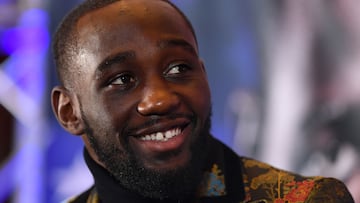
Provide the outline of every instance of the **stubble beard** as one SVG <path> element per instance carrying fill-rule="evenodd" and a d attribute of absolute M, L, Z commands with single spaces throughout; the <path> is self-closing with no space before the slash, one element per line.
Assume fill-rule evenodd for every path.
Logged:
<path fill-rule="evenodd" d="M 118 182 L 122 186 L 126 189 L 146 197 L 158 199 L 185 199 L 195 195 L 198 186 L 203 176 L 203 173 L 207 158 L 206 157 L 208 150 L 207 145 L 209 135 L 210 137 L 211 115 L 207 117 L 205 124 L 199 135 L 192 134 L 191 136 L 195 136 L 190 149 L 191 157 L 189 161 L 183 166 L 173 170 L 168 170 L 164 171 L 146 168 L 140 159 L 136 157 L 135 153 L 130 146 L 127 138 L 122 139 L 124 150 L 120 150 L 113 142 L 101 143 L 95 138 L 93 129 L 90 126 L 84 114 L 82 114 L 84 121 L 88 138 L 91 145 L 99 159 L 110 173 Z"/>

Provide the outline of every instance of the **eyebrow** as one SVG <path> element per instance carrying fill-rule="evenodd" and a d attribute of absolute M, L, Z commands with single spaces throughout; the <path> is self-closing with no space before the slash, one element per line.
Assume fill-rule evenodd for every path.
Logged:
<path fill-rule="evenodd" d="M 97 68 L 96 71 L 96 76 L 101 75 L 102 72 L 109 68 L 114 64 L 119 64 L 123 63 L 130 58 L 134 58 L 135 56 L 135 52 L 133 51 L 126 51 L 118 53 L 111 55 L 104 60 L 103 61 Z"/>
<path fill-rule="evenodd" d="M 158 47 L 162 48 L 177 47 L 181 47 L 188 51 L 189 51 L 193 54 L 197 55 L 198 54 L 195 48 L 188 42 L 182 39 L 170 39 L 168 40 L 162 40 L 158 42 Z"/>
<path fill-rule="evenodd" d="M 127 51 L 125 51 L 117 53 L 113 55 L 108 56 L 105 60 L 103 60 L 97 68 L 96 71 L 95 78 L 99 78 L 105 70 L 109 69 L 113 64 L 119 64 L 124 63 L 130 58 L 134 58 L 135 56 L 135 51 L 131 50 Z M 168 40 L 162 40 L 157 43 L 157 46 L 162 49 L 174 47 L 180 47 L 189 52 L 193 54 L 197 55 L 197 51 L 195 49 L 191 44 L 186 41 L 182 39 L 170 39 Z"/>

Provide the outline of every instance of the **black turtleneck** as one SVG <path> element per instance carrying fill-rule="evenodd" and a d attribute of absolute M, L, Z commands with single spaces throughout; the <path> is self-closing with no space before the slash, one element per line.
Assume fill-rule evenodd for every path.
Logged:
<path fill-rule="evenodd" d="M 85 202 L 90 192 L 96 191 L 99 198 L 102 203 L 146 203 L 188 203 L 195 202 L 193 203 L 202 202 L 211 203 L 230 202 L 239 202 L 244 199 L 244 190 L 240 162 L 238 156 L 227 147 L 213 138 L 211 142 L 210 152 L 208 157 L 211 157 L 208 171 L 211 171 L 211 167 L 212 163 L 216 163 L 223 173 L 224 177 L 226 194 L 217 196 L 209 195 L 204 196 L 195 200 L 184 200 L 162 199 L 164 200 L 146 198 L 121 186 L 110 174 L 106 169 L 99 165 L 93 160 L 85 149 L 84 152 L 84 158 L 94 178 L 95 185 L 86 192 L 79 196 L 75 202 Z"/>

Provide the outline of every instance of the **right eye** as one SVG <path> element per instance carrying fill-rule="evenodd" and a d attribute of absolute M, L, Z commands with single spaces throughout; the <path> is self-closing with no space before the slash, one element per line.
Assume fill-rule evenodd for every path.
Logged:
<path fill-rule="evenodd" d="M 122 74 L 121 74 L 117 76 L 113 79 L 110 81 L 109 85 L 116 86 L 114 85 L 125 86 L 130 85 L 136 82 L 136 80 L 134 76 L 130 74 L 126 73 Z"/>

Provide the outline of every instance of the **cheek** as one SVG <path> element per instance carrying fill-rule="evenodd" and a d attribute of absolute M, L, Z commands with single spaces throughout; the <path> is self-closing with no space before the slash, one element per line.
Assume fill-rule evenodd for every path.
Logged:
<path fill-rule="evenodd" d="M 103 108 L 98 110 L 97 114 L 99 115 L 97 118 L 101 124 L 103 122 L 103 126 L 107 126 L 108 130 L 115 134 L 119 137 L 121 132 L 123 132 L 125 128 L 127 128 L 130 121 L 133 120 L 133 114 L 135 110 L 134 104 L 134 100 L 133 96 L 129 95 L 120 95 L 114 94 L 104 98 L 102 104 Z"/>
<path fill-rule="evenodd" d="M 136 97 L 131 95 L 113 95 L 111 96 L 106 98 L 104 102 L 104 109 L 107 113 L 106 114 L 110 115 L 111 119 L 112 120 L 118 124 L 120 123 L 124 123 L 128 120 L 131 113 L 135 107 L 134 106 L 135 101 Z"/>
<path fill-rule="evenodd" d="M 102 102 L 95 97 L 87 97 L 87 99 L 83 100 L 81 109 L 81 113 L 84 121 L 93 132 L 94 134 L 93 136 L 99 139 L 101 139 L 107 134 L 111 134 L 114 130 L 114 125 L 113 127 L 114 119 L 114 112 L 111 112 L 109 108 L 107 107 L 106 103 Z"/>
<path fill-rule="evenodd" d="M 210 97 L 211 97 L 209 87 L 206 82 L 202 82 L 200 83 L 199 83 L 195 86 L 189 89 L 191 89 L 192 90 L 190 94 L 189 95 L 189 99 L 190 99 L 194 109 L 197 113 L 202 119 L 206 119 L 207 117 L 210 113 L 211 100 Z"/>

